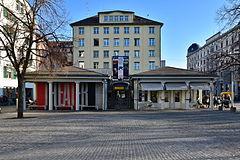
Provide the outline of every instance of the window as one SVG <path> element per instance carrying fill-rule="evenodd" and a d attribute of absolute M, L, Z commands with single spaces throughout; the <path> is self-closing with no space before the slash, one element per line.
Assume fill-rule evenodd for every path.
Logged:
<path fill-rule="evenodd" d="M 85 51 L 81 50 L 79 52 L 79 57 L 84 57 L 84 52 Z"/>
<path fill-rule="evenodd" d="M 154 34 L 155 32 L 155 28 L 153 27 L 149 27 L 149 34 Z"/>
<path fill-rule="evenodd" d="M 134 32 L 135 34 L 139 34 L 140 32 L 140 28 L 138 27 L 134 27 Z"/>
<path fill-rule="evenodd" d="M 119 51 L 117 50 L 114 51 L 114 56 L 119 56 Z"/>
<path fill-rule="evenodd" d="M 103 67 L 105 69 L 109 69 L 109 62 L 104 62 Z"/>
<path fill-rule="evenodd" d="M 226 41 L 226 46 L 228 46 L 228 38 Z"/>
<path fill-rule="evenodd" d="M 130 44 L 130 39 L 128 38 L 124 38 L 124 46 L 129 46 Z"/>
<path fill-rule="evenodd" d="M 134 38 L 134 46 L 140 46 L 140 38 Z"/>
<path fill-rule="evenodd" d="M 113 21 L 113 16 L 109 16 L 109 21 Z"/>
<path fill-rule="evenodd" d="M 93 58 L 99 58 L 99 51 L 93 51 Z"/>
<path fill-rule="evenodd" d="M 149 46 L 155 46 L 155 39 L 153 38 L 149 38 Z"/>
<path fill-rule="evenodd" d="M 139 58 L 140 56 L 140 51 L 139 50 L 135 50 L 134 52 L 134 56 L 135 58 Z"/>
<path fill-rule="evenodd" d="M 129 16 L 125 16 L 124 19 L 124 21 L 128 21 L 129 20 Z"/>
<path fill-rule="evenodd" d="M 99 34 L 99 28 L 98 27 L 94 27 L 93 30 L 93 34 Z"/>
<path fill-rule="evenodd" d="M 114 27 L 114 34 L 119 34 L 119 27 Z"/>
<path fill-rule="evenodd" d="M 84 68 L 84 61 L 79 61 L 79 66 L 80 68 Z"/>
<path fill-rule="evenodd" d="M 109 39 L 108 38 L 104 38 L 104 46 L 109 46 Z"/>
<path fill-rule="evenodd" d="M 123 21 L 124 20 L 123 16 L 120 16 L 120 21 Z"/>
<path fill-rule="evenodd" d="M 99 63 L 100 62 L 93 62 L 93 67 L 94 69 L 98 69 Z"/>
<path fill-rule="evenodd" d="M 104 27 L 104 34 L 109 34 L 109 27 Z"/>
<path fill-rule="evenodd" d="M 99 40 L 100 39 L 96 38 L 94 40 L 94 46 L 99 46 Z"/>
<path fill-rule="evenodd" d="M 114 21 L 118 21 L 118 16 L 114 16 Z"/>
<path fill-rule="evenodd" d="M 174 98 L 175 96 L 175 102 L 180 102 L 180 91 L 174 91 L 174 96 L 175 94 Z"/>
<path fill-rule="evenodd" d="M 2 77 L 7 78 L 16 79 L 16 73 L 15 69 L 12 68 L 8 66 L 4 66 L 3 70 L 4 68 L 4 76 Z"/>
<path fill-rule="evenodd" d="M 104 51 L 104 58 L 109 58 L 109 51 Z"/>
<path fill-rule="evenodd" d="M 84 45 L 84 39 L 79 39 L 79 47 L 83 47 Z"/>
<path fill-rule="evenodd" d="M 84 34 L 84 27 L 79 27 L 79 34 Z"/>
<path fill-rule="evenodd" d="M 128 27 L 124 27 L 124 34 L 129 34 L 130 32 L 130 28 Z"/>
<path fill-rule="evenodd" d="M 104 21 L 107 22 L 108 20 L 108 16 L 104 16 Z"/>
<path fill-rule="evenodd" d="M 114 38 L 114 46 L 119 46 L 120 45 L 119 42 L 119 38 Z"/>
<path fill-rule="evenodd" d="M 149 70 L 154 70 L 155 68 L 155 61 L 149 61 Z"/>
<path fill-rule="evenodd" d="M 134 62 L 134 70 L 140 70 L 140 62 Z"/>
<path fill-rule="evenodd" d="M 149 50 L 149 57 L 155 57 L 155 51 L 153 50 Z"/>
<path fill-rule="evenodd" d="M 129 56 L 129 51 L 127 50 L 124 51 L 124 56 Z"/>
<path fill-rule="evenodd" d="M 171 92 L 165 91 L 165 102 L 169 102 L 169 93 Z"/>

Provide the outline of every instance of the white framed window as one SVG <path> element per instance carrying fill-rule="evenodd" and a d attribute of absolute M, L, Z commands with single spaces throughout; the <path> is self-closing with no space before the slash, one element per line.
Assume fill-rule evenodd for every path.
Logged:
<path fill-rule="evenodd" d="M 120 46 L 119 38 L 114 38 L 114 46 Z"/>
<path fill-rule="evenodd" d="M 130 39 L 128 38 L 124 38 L 124 46 L 130 46 Z"/>
<path fill-rule="evenodd" d="M 82 38 L 80 39 L 79 40 L 79 47 L 83 47 L 84 45 L 84 39 Z"/>
<path fill-rule="evenodd" d="M 155 57 L 155 50 L 149 50 L 149 57 Z"/>
<path fill-rule="evenodd" d="M 135 58 L 139 58 L 140 56 L 140 51 L 139 50 L 135 50 L 134 52 L 134 56 Z"/>
<path fill-rule="evenodd" d="M 94 69 L 98 69 L 99 63 L 100 62 L 93 62 L 93 67 Z"/>
<path fill-rule="evenodd" d="M 112 22 L 113 20 L 113 16 L 109 16 L 109 21 Z"/>
<path fill-rule="evenodd" d="M 99 51 L 93 51 L 93 58 L 99 58 Z"/>
<path fill-rule="evenodd" d="M 79 66 L 80 68 L 84 68 L 84 61 L 79 61 Z"/>
<path fill-rule="evenodd" d="M 104 16 L 104 21 L 107 22 L 108 20 L 108 16 Z"/>
<path fill-rule="evenodd" d="M 80 50 L 79 53 L 79 57 L 84 57 L 84 50 Z"/>
<path fill-rule="evenodd" d="M 154 70 L 155 68 L 155 61 L 149 61 L 149 70 Z"/>
<path fill-rule="evenodd" d="M 149 38 L 149 46 L 155 46 L 155 38 Z"/>
<path fill-rule="evenodd" d="M 140 70 L 140 62 L 134 62 L 134 70 Z"/>
<path fill-rule="evenodd" d="M 140 27 L 134 27 L 134 33 L 136 34 L 140 34 Z"/>
<path fill-rule="evenodd" d="M 124 17 L 122 16 L 120 16 L 119 19 L 120 21 L 124 21 Z"/>
<path fill-rule="evenodd" d="M 103 56 L 104 54 L 104 58 L 109 58 L 109 51 L 106 51 L 105 49 Z"/>
<path fill-rule="evenodd" d="M 118 21 L 119 18 L 116 14 L 114 17 L 114 21 Z"/>
<path fill-rule="evenodd" d="M 104 34 L 109 34 L 109 27 L 104 27 Z"/>
<path fill-rule="evenodd" d="M 124 21 L 129 21 L 129 16 L 127 14 L 124 18 Z"/>
<path fill-rule="evenodd" d="M 114 51 L 114 56 L 119 56 L 119 51 L 117 50 Z"/>
<path fill-rule="evenodd" d="M 104 62 L 103 65 L 104 70 L 105 69 L 109 69 L 109 62 Z"/>
<path fill-rule="evenodd" d="M 84 27 L 79 27 L 79 34 L 82 34 L 80 35 L 84 34 Z"/>
<path fill-rule="evenodd" d="M 134 38 L 134 46 L 140 46 L 140 38 Z"/>
<path fill-rule="evenodd" d="M 124 52 L 124 56 L 129 56 L 129 52 L 130 54 L 129 50 L 125 50 Z"/>
<path fill-rule="evenodd" d="M 119 34 L 119 27 L 114 27 L 114 34 Z"/>
<path fill-rule="evenodd" d="M 105 38 L 103 39 L 104 43 L 103 42 L 104 46 L 109 46 L 109 38 Z"/>
<path fill-rule="evenodd" d="M 155 34 L 155 27 L 149 27 L 149 34 Z"/>
<path fill-rule="evenodd" d="M 124 27 L 124 34 L 129 34 L 130 32 L 130 27 Z"/>
<path fill-rule="evenodd" d="M 94 27 L 93 30 L 93 34 L 99 34 L 99 27 Z"/>

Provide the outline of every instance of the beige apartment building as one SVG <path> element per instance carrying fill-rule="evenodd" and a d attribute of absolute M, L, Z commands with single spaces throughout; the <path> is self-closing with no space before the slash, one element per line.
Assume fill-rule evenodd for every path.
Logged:
<path fill-rule="evenodd" d="M 160 67 L 161 57 L 161 28 L 163 25 L 163 23 L 155 21 L 138 16 L 134 12 L 128 11 L 109 11 L 105 12 L 99 12 L 98 15 L 87 18 L 71 24 L 73 31 L 73 65 L 88 69 L 91 69 L 99 71 L 110 74 L 112 73 L 112 56 L 125 56 L 129 57 L 129 74 L 133 74 L 141 72 L 155 69 Z"/>

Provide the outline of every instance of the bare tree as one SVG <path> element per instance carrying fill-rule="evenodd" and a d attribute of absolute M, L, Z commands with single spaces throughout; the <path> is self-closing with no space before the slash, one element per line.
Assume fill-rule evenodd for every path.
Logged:
<path fill-rule="evenodd" d="M 217 21 L 221 26 L 222 24 L 224 29 L 235 26 L 235 25 L 239 23 L 240 19 L 240 1 L 238 0 L 226 0 L 227 3 L 220 8 L 217 12 Z"/>
<path fill-rule="evenodd" d="M 0 7 L 2 8 L 5 15 L 6 16 L 2 18 L 7 18 L 7 21 L 0 24 L 0 48 L 5 53 L 2 58 L 7 58 L 9 60 L 16 71 L 18 82 L 17 96 L 18 100 L 17 117 L 19 118 L 23 118 L 23 102 L 25 101 L 23 98 L 23 91 L 24 77 L 26 73 L 27 69 L 31 67 L 31 61 L 37 61 L 40 59 L 38 57 L 44 58 L 49 55 L 49 51 L 44 47 L 40 48 L 36 47 L 40 42 L 43 46 L 47 46 L 49 40 L 56 40 L 60 37 L 62 37 L 62 35 L 57 34 L 62 28 L 66 23 L 66 14 L 62 6 L 62 0 L 6 0 L 0 0 Z M 12 1 L 12 3 L 8 4 Z"/>

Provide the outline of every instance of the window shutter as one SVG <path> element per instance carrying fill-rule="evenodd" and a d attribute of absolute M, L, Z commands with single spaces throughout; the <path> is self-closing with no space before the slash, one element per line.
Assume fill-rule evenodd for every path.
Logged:
<path fill-rule="evenodd" d="M 6 78 L 7 78 L 7 68 L 8 67 L 4 66 L 4 73 L 3 77 Z"/>

